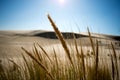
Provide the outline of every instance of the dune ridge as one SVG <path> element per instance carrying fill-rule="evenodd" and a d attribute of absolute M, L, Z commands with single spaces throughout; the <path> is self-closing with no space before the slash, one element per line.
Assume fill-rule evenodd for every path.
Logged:
<path fill-rule="evenodd" d="M 38 30 L 32 30 L 30 31 L 0 31 L 0 39 L 1 37 L 10 36 L 28 36 L 31 37 L 29 36 L 35 37 L 33 36 L 37 37 L 41 37 L 51 39 L 57 39 L 56 34 L 52 31 Z M 67 39 L 74 39 L 75 36 L 75 38 L 88 37 L 88 34 L 86 33 L 81 33 L 67 32 L 62 32 L 64 38 Z M 112 39 L 118 41 L 120 41 L 120 36 L 116 35 L 109 35 L 105 34 L 91 33 L 93 38 L 108 39 Z"/>

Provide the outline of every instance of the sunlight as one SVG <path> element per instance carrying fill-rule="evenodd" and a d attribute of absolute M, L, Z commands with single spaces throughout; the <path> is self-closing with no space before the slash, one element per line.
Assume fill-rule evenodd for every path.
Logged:
<path fill-rule="evenodd" d="M 58 0 L 60 4 L 63 4 L 61 5 L 65 4 L 65 0 Z"/>

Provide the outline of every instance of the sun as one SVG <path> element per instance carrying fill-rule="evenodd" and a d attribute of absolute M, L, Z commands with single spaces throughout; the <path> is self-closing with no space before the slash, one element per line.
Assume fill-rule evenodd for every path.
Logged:
<path fill-rule="evenodd" d="M 64 4 L 65 2 L 65 0 L 58 0 L 60 4 Z"/>

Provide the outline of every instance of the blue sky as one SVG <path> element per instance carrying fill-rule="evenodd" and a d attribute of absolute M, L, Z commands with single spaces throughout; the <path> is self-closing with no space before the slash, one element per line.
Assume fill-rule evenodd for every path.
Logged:
<path fill-rule="evenodd" d="M 87 32 L 86 27 L 89 27 L 92 32 L 107 34 L 120 35 L 120 0 L 64 0 L 62 4 L 60 1 L 61 0 L 0 0 L 0 30 L 42 30 L 53 30 L 47 18 L 46 14 L 49 13 L 54 20 L 56 24 L 61 31 L 70 31 L 79 32 L 78 28 L 79 26 L 80 31 L 83 32 Z"/>

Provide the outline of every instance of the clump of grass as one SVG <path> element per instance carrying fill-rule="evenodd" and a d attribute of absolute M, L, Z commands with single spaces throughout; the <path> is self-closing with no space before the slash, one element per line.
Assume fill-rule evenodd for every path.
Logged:
<path fill-rule="evenodd" d="M 97 76 L 96 73 L 96 66 L 95 65 L 91 67 L 89 67 L 88 75 L 90 76 L 87 76 L 87 80 L 112 80 L 111 77 L 110 73 L 107 67 L 103 65 L 102 68 L 98 68 L 97 71 Z"/>
<path fill-rule="evenodd" d="M 52 76 L 46 67 L 39 61 L 29 52 L 22 47 L 22 48 L 25 52 L 25 53 L 31 57 L 43 70 L 44 68 L 44 72 L 45 70 L 46 72 L 50 77 L 52 80 L 54 80 L 53 76 Z"/>

